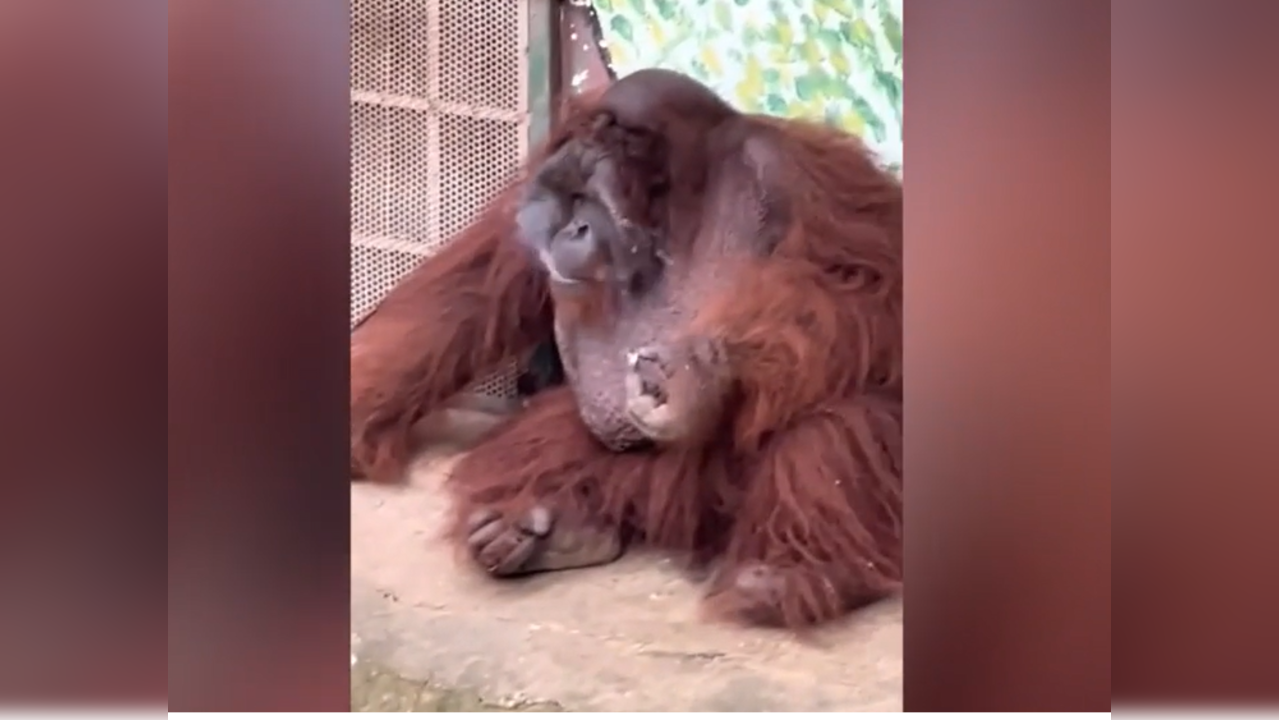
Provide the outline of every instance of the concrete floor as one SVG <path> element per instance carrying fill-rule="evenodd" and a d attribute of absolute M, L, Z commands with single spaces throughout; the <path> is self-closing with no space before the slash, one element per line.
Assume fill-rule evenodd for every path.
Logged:
<path fill-rule="evenodd" d="M 902 612 L 899 600 L 883 603 L 803 641 L 782 633 L 708 624 L 697 617 L 698 589 L 663 559 L 636 553 L 611 566 L 538 576 L 519 583 L 496 583 L 456 563 L 451 549 L 436 539 L 446 505 L 438 484 L 451 459 L 440 455 L 421 459 L 407 488 L 393 489 L 352 485 L 352 697 L 354 710 L 393 710 L 746 711 L 900 711 L 902 703 Z"/>

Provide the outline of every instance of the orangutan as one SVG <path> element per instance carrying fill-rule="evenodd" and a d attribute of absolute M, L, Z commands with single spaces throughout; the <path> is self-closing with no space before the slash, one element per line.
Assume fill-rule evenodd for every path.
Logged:
<path fill-rule="evenodd" d="M 401 479 L 411 454 L 410 427 L 481 375 L 553 338 L 567 382 L 539 393 L 461 457 L 446 484 L 455 499 L 449 537 L 480 567 L 496 578 L 607 563 L 636 543 L 677 554 L 712 570 L 706 606 L 716 615 L 750 623 L 802 627 L 834 618 L 900 588 L 902 551 L 902 193 L 899 179 L 880 167 L 858 139 L 826 125 L 740 113 L 691 77 L 646 69 L 620 79 L 596 96 L 574 102 L 519 178 L 469 226 L 396 286 L 352 335 L 352 465 L 356 476 L 385 483 Z"/>

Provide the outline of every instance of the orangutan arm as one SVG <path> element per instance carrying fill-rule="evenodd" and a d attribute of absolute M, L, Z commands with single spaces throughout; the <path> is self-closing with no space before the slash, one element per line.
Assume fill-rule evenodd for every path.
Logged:
<path fill-rule="evenodd" d="M 691 326 L 675 340 L 635 349 L 628 357 L 630 368 L 625 378 L 627 411 L 634 426 L 654 441 L 667 445 L 700 445 L 719 433 L 730 402 L 735 424 L 732 430 L 739 451 L 754 452 L 770 432 L 789 426 L 797 416 L 823 403 L 869 390 L 900 394 L 901 356 L 900 303 L 891 301 L 888 290 L 869 287 L 857 277 L 840 278 L 805 260 L 777 256 L 747 261 L 733 268 L 725 258 L 722 270 L 736 281 L 728 290 L 702 305 Z"/>
<path fill-rule="evenodd" d="M 510 358 L 553 335 L 552 314 L 544 276 L 514 238 L 513 214 L 503 200 L 497 201 L 468 228 L 401 281 L 351 335 L 351 438 L 353 474 L 377 481 L 392 481 L 401 477 L 409 455 L 410 428 L 419 418 L 437 409 L 454 394 Z"/>
<path fill-rule="evenodd" d="M 757 624 L 801 627 L 835 618 L 861 605 L 899 590 L 902 578 L 902 416 L 900 399 L 871 393 L 821 404 L 795 418 L 790 425 L 773 433 L 742 467 L 747 489 L 735 513 L 729 542 L 711 586 L 709 601 L 713 614 Z"/>
<path fill-rule="evenodd" d="M 876 388 L 900 391 L 901 304 L 890 299 L 887 292 L 863 285 L 859 278 L 839 278 L 802 259 L 774 257 L 751 262 L 736 273 L 733 291 L 707 305 L 694 323 L 690 336 L 695 342 L 715 344 L 723 361 L 718 373 L 728 377 L 742 404 L 737 408 L 734 435 L 743 449 L 757 449 L 767 433 L 791 424 L 797 416 L 821 404 Z"/>
<path fill-rule="evenodd" d="M 503 423 L 467 453 L 451 469 L 446 487 L 454 497 L 449 535 L 489 573 L 500 576 L 592 565 L 611 561 L 620 555 L 623 525 L 638 531 L 648 543 L 670 550 L 692 552 L 698 550 L 699 504 L 706 484 L 728 483 L 723 453 L 710 458 L 698 452 L 613 452 L 602 445 L 584 424 L 572 388 L 561 385 L 530 398 L 526 408 Z"/>

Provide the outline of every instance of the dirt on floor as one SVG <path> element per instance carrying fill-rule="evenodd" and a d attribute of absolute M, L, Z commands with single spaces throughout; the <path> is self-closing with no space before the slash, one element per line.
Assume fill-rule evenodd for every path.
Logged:
<path fill-rule="evenodd" d="M 506 704 L 484 701 L 478 691 L 440 687 L 428 681 L 407 679 L 373 662 L 358 661 L 352 666 L 351 683 L 351 711 L 356 712 L 556 712 L 565 710 L 556 703 L 511 702 Z"/>
<path fill-rule="evenodd" d="M 408 488 L 352 485 L 352 705 L 354 710 L 665 711 L 900 711 L 902 702 L 902 616 L 900 600 L 877 604 L 844 622 L 801 639 L 785 633 L 712 624 L 698 616 L 699 587 L 663 558 L 635 553 L 610 566 L 543 575 L 516 582 L 495 582 L 457 563 L 452 550 L 438 540 L 446 502 L 439 485 L 451 457 L 423 457 Z"/>

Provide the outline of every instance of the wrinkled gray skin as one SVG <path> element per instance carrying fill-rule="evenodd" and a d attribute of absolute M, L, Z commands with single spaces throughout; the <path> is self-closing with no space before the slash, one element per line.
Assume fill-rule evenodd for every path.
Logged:
<path fill-rule="evenodd" d="M 662 70 L 642 70 L 616 81 L 603 96 L 600 104 L 620 128 L 660 135 L 663 169 L 677 184 L 669 188 L 658 223 L 636 221 L 635 189 L 615 156 L 606 156 L 584 141 L 572 141 L 544 164 L 517 216 L 523 239 L 537 254 L 559 292 L 609 277 L 620 290 L 611 322 L 597 326 L 556 326 L 556 339 L 568 381 L 576 395 L 584 422 L 603 444 L 620 451 L 653 441 L 677 441 L 683 429 L 663 394 L 662 375 L 688 366 L 688 359 L 716 354 L 688 351 L 681 333 L 709 293 L 731 290 L 731 279 L 722 276 L 725 256 L 757 252 L 768 221 L 760 189 L 740 179 L 758 177 L 758 140 L 744 134 L 737 113 L 706 87 L 684 75 Z M 678 239 L 689 250 L 672 261 L 664 252 L 666 232 L 685 229 L 666 225 L 667 218 L 701 218 L 701 226 L 717 228 L 714 236 Z M 735 158 L 736 162 L 710 164 L 709 156 Z M 648 205 L 654 198 L 639 198 Z"/>
<path fill-rule="evenodd" d="M 534 252 L 552 280 L 562 290 L 586 291 L 603 283 L 634 292 L 642 291 L 660 273 L 664 258 L 660 232 L 650 215 L 656 198 L 665 185 L 665 170 L 656 154 L 663 150 L 651 134 L 619 126 L 609 112 L 601 112 L 595 119 L 590 135 L 565 144 L 543 163 L 531 181 L 516 218 L 522 242 Z"/>

